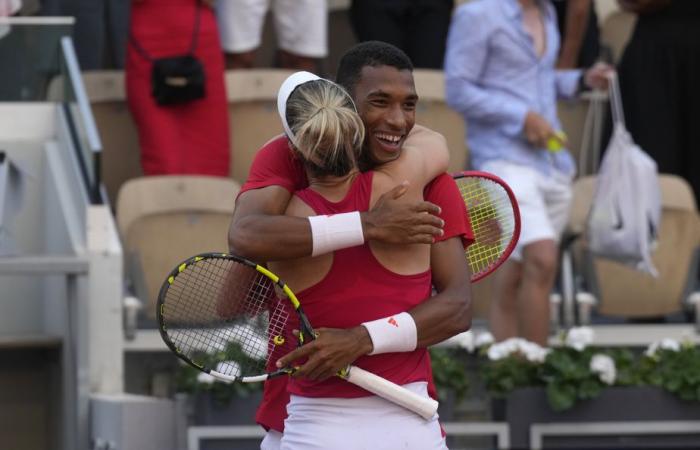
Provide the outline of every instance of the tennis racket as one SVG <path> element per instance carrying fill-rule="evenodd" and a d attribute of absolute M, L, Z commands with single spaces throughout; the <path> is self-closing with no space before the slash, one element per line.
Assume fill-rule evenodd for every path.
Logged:
<path fill-rule="evenodd" d="M 472 273 L 471 281 L 476 282 L 487 276 L 495 270 L 509 257 L 516 245 L 520 234 L 520 215 L 518 205 L 514 195 L 509 186 L 502 180 L 493 174 L 477 171 L 465 171 L 453 175 L 466 206 L 475 240 L 466 250 L 467 259 Z"/>
<path fill-rule="evenodd" d="M 316 336 L 295 295 L 290 288 L 268 269 L 245 259 L 230 254 L 208 253 L 192 257 L 183 262 L 169 274 L 159 293 L 156 312 L 162 339 L 177 356 L 194 367 L 220 380 L 232 382 L 259 382 L 274 377 L 290 374 L 295 370 L 290 367 L 279 369 L 274 365 L 277 360 Z M 339 372 L 338 376 L 364 389 L 410 410 L 427 419 L 433 418 L 439 402 L 421 396 L 383 378 L 354 366 L 349 366 Z M 291 329 L 299 329 L 300 333 L 292 334 Z"/>

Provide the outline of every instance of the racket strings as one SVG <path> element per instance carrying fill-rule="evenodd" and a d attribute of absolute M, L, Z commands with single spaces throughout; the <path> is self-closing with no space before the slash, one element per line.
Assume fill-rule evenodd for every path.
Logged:
<path fill-rule="evenodd" d="M 514 232 L 515 224 L 510 198 L 504 188 L 499 184 L 486 178 L 476 177 L 464 177 L 456 180 L 461 194 L 468 211 L 474 237 L 474 243 L 468 247 L 467 252 L 469 263 L 473 274 L 478 274 L 486 272 L 494 265 L 498 263 L 501 256 L 510 242 Z"/>
<path fill-rule="evenodd" d="M 272 335 L 282 335 L 289 314 L 275 294 L 274 283 L 252 267 L 224 258 L 207 258 L 189 265 L 175 277 L 167 292 L 163 303 L 162 318 L 164 329 L 177 350 L 197 365 L 234 377 L 256 376 L 265 373 L 273 348 L 268 337 Z"/>

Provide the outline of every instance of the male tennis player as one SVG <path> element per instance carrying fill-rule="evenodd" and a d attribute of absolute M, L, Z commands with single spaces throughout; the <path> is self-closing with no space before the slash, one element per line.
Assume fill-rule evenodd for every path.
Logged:
<path fill-rule="evenodd" d="M 311 323 L 328 327 L 347 328 L 362 325 L 372 334 L 381 335 L 370 355 L 361 356 L 353 364 L 427 398 L 427 384 L 430 370 L 427 349 L 415 347 L 415 325 L 406 310 L 420 303 L 431 294 L 430 246 L 426 244 L 400 245 L 371 242 L 363 245 L 337 250 L 332 253 L 269 263 L 271 269 L 293 286 Z M 310 187 L 295 192 L 286 210 L 287 215 L 305 217 L 368 209 L 381 195 L 403 180 L 411 181 L 403 201 L 422 199 L 424 186 L 447 169 L 450 154 L 444 145 L 425 152 L 417 143 L 404 146 L 399 158 L 384 164 L 375 170 L 360 172 L 357 159 L 364 142 L 364 127 L 347 92 L 334 83 L 306 72 L 298 72 L 287 78 L 280 89 L 278 104 L 287 135 L 295 153 L 303 163 Z M 358 448 L 436 450 L 445 450 L 445 443 L 436 416 L 429 420 L 335 377 L 318 382 L 305 377 L 295 377 L 287 383 L 290 396 L 281 449 L 354 450 Z M 429 145 L 434 133 L 424 129 L 414 136 Z M 402 82 L 409 86 L 413 83 L 407 75 Z M 353 426 L 362 429 L 360 436 L 352 431 Z M 380 341 L 390 346 L 379 348 Z"/>
<path fill-rule="evenodd" d="M 471 322 L 469 275 L 464 267 L 464 245 L 472 239 L 463 202 L 454 182 L 448 175 L 439 176 L 425 189 L 424 198 L 440 206 L 420 201 L 412 205 L 399 204 L 396 199 L 406 192 L 406 186 L 398 186 L 380 199 L 370 212 L 350 213 L 312 219 L 283 216 L 293 192 L 308 185 L 301 162 L 295 159 L 285 136 L 279 136 L 266 144 L 258 153 L 237 200 L 229 235 L 230 251 L 258 261 L 279 260 L 326 253 L 339 249 L 363 244 L 365 240 L 393 243 L 429 243 L 435 240 L 430 257 L 433 281 L 438 293 L 407 312 L 415 326 L 415 347 L 427 347 L 467 329 Z M 368 169 L 397 158 L 405 144 L 410 144 L 415 121 L 415 108 L 418 98 L 413 85 L 411 61 L 400 50 L 388 44 L 377 42 L 365 42 L 351 49 L 342 58 L 338 71 L 338 82 L 346 88 L 353 98 L 366 129 L 363 164 Z M 381 345 L 381 336 L 371 336 L 363 326 L 345 330 L 321 328 L 319 338 L 301 349 L 303 353 L 292 357 L 309 356 L 308 360 L 297 374 L 314 380 L 328 378 L 360 356 Z M 280 378 L 266 384 L 266 395 L 256 420 L 271 431 L 263 442 L 262 449 L 274 448 L 282 430 L 287 399 L 285 382 Z M 328 241 L 327 236 L 340 230 L 350 239 Z M 444 145 L 444 140 L 437 139 L 437 145 Z M 445 223 L 441 234 L 438 226 Z"/>

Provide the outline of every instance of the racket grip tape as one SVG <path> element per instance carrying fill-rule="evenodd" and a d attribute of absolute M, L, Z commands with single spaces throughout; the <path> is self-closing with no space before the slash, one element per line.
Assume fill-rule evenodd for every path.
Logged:
<path fill-rule="evenodd" d="M 438 406 L 438 402 L 431 398 L 424 397 L 385 379 L 377 375 L 355 366 L 351 366 L 345 374 L 345 379 L 349 382 L 358 386 L 378 396 L 390 401 L 415 413 L 427 420 L 431 419 L 437 411 Z"/>

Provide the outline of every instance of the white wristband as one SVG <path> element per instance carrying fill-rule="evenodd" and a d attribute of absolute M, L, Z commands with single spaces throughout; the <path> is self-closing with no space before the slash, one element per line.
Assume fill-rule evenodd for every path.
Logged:
<path fill-rule="evenodd" d="M 337 250 L 364 244 L 364 239 L 359 211 L 353 212 L 345 213 L 328 216 L 326 215 L 308 217 L 311 227 L 313 247 L 312 256 L 316 256 L 332 252 Z"/>
<path fill-rule="evenodd" d="M 373 350 L 368 354 L 372 355 L 393 352 L 407 352 L 415 350 L 417 346 L 417 331 L 415 323 L 411 315 L 405 312 L 369 322 L 361 323 L 368 331 L 373 344 Z"/>

